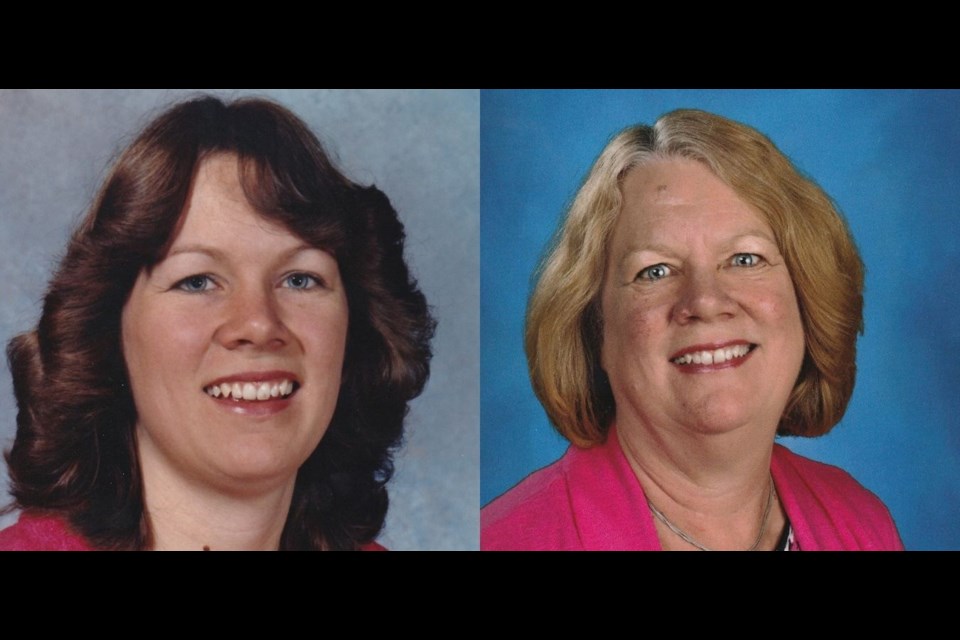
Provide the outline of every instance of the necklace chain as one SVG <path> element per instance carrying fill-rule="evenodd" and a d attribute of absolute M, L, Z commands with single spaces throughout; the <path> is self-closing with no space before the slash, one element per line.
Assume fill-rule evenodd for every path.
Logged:
<path fill-rule="evenodd" d="M 703 551 L 712 551 L 712 550 L 694 539 L 688 534 L 674 524 L 647 498 L 647 503 L 652 513 L 676 535 L 691 545 Z M 754 543 L 747 551 L 753 551 L 757 549 L 762 539 L 767 526 L 768 521 L 774 499 L 776 493 L 776 489 L 771 475 L 769 484 L 768 497 L 762 518 L 758 535 Z"/>

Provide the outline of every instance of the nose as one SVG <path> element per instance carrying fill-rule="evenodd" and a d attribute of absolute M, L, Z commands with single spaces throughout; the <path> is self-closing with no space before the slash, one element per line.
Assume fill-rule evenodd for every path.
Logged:
<path fill-rule="evenodd" d="M 218 328 L 215 337 L 218 342 L 228 349 L 248 349 L 278 350 L 290 342 L 290 333 L 283 321 L 281 310 L 271 288 L 247 285 L 232 291 L 225 302 L 223 321 Z"/>
<path fill-rule="evenodd" d="M 737 305 L 724 284 L 722 270 L 718 268 L 704 268 L 702 269 L 693 269 L 682 277 L 679 295 L 673 310 L 674 320 L 682 324 L 700 321 L 709 322 L 736 316 Z"/>

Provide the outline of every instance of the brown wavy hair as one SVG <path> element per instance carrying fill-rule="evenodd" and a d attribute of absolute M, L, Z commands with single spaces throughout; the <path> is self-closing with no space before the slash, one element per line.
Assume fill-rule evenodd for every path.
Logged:
<path fill-rule="evenodd" d="M 600 365 L 603 326 L 600 299 L 610 238 L 622 205 L 621 182 L 631 169 L 660 159 L 681 158 L 701 162 L 763 216 L 771 227 L 794 284 L 805 335 L 805 355 L 801 371 L 778 425 L 780 435 L 819 436 L 829 431 L 842 417 L 854 389 L 857 333 L 862 333 L 864 267 L 847 225 L 829 196 L 813 181 L 803 176 L 766 136 L 747 126 L 700 110 L 677 110 L 664 115 L 652 126 L 633 126 L 617 134 L 600 154 L 578 192 L 537 273 L 537 282 L 528 306 L 524 343 L 533 387 L 556 429 L 572 443 L 585 447 L 602 441 L 616 411 L 608 380 Z"/>
<path fill-rule="evenodd" d="M 334 416 L 321 442 L 300 469 L 280 547 L 288 549 L 353 549 L 375 538 L 382 528 L 388 505 L 386 485 L 393 472 L 392 454 L 401 442 L 408 402 L 421 392 L 427 380 L 435 322 L 403 258 L 404 229 L 387 197 L 378 188 L 351 183 L 331 162 L 317 138 L 295 114 L 264 99 L 244 99 L 230 103 L 203 96 L 174 106 L 152 121 L 118 159 L 85 218 L 74 233 L 48 289 L 37 329 L 12 338 L 7 350 L 18 408 L 16 440 L 7 454 L 14 508 L 47 510 L 61 514 L 97 548 L 146 549 L 153 543 L 144 513 L 142 484 L 135 444 L 136 411 L 121 350 L 121 313 L 139 273 L 160 262 L 170 245 L 200 161 L 213 154 L 227 152 L 239 157 L 242 186 L 251 205 L 264 217 L 281 224 L 307 242 L 334 255 L 345 283 L 350 318 L 342 383 Z"/>

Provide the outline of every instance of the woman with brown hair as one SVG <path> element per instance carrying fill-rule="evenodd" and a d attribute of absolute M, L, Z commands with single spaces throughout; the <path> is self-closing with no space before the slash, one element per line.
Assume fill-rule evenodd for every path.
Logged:
<path fill-rule="evenodd" d="M 7 456 L 15 507 L 24 510 L 18 523 L 0 534 L 0 548 L 202 549 L 371 549 L 384 521 L 393 452 L 401 440 L 408 402 L 422 391 L 428 375 L 434 322 L 403 257 L 404 231 L 391 204 L 379 189 L 354 184 L 336 169 L 306 125 L 285 108 L 265 100 L 247 99 L 229 103 L 207 97 L 178 104 L 151 122 L 118 159 L 90 211 L 73 236 L 49 288 L 38 327 L 11 340 L 8 350 L 19 411 L 16 441 Z"/>
<path fill-rule="evenodd" d="M 847 227 L 825 192 L 798 172 L 765 136 L 746 126 L 706 112 L 683 109 L 666 114 L 652 126 L 634 126 L 618 134 L 601 153 L 577 195 L 540 270 L 527 313 L 526 348 L 532 385 L 555 427 L 572 445 L 559 461 L 534 473 L 483 509 L 481 543 L 483 549 L 741 549 L 897 549 L 903 546 L 886 506 L 843 471 L 801 457 L 774 443 L 776 434 L 813 436 L 828 432 L 842 417 L 854 387 L 857 332 L 862 328 L 863 266 Z"/>

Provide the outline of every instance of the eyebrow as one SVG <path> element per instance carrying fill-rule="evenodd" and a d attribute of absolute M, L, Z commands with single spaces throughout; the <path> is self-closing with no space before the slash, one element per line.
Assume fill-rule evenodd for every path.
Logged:
<path fill-rule="evenodd" d="M 224 253 L 216 248 L 198 244 L 191 244 L 189 245 L 183 245 L 173 249 L 164 256 L 163 260 L 165 260 L 178 255 L 195 253 L 205 255 L 214 259 L 221 259 L 225 257 Z"/>
<path fill-rule="evenodd" d="M 666 245 L 654 243 L 646 245 L 633 247 L 628 248 L 624 253 L 618 262 L 621 265 L 634 255 L 644 252 L 651 252 L 666 256 L 673 258 L 678 258 L 679 256 L 676 252 Z"/>
<path fill-rule="evenodd" d="M 767 241 L 776 245 L 775 239 L 763 231 L 761 230 L 751 230 L 744 233 L 731 237 L 731 242 L 744 238 L 753 237 Z"/>
<path fill-rule="evenodd" d="M 647 251 L 660 254 L 672 258 L 679 258 L 678 253 L 673 249 L 667 245 L 656 243 L 646 245 L 631 247 L 626 251 L 618 262 L 620 266 L 629 259 L 633 255 Z M 777 244 L 771 236 L 760 230 L 751 230 L 732 236 L 725 242 L 732 244 L 742 239 L 749 238 L 757 238 L 771 243 L 775 245 Z"/>
<path fill-rule="evenodd" d="M 164 260 L 179 255 L 192 253 L 205 255 L 215 260 L 221 261 L 225 261 L 227 258 L 226 254 L 218 248 L 200 244 L 190 244 L 177 247 L 170 251 L 164 258 Z M 287 260 L 302 252 L 311 251 L 318 251 L 323 252 L 324 250 L 306 243 L 302 243 L 291 248 L 283 252 L 280 256 L 280 261 Z"/>

